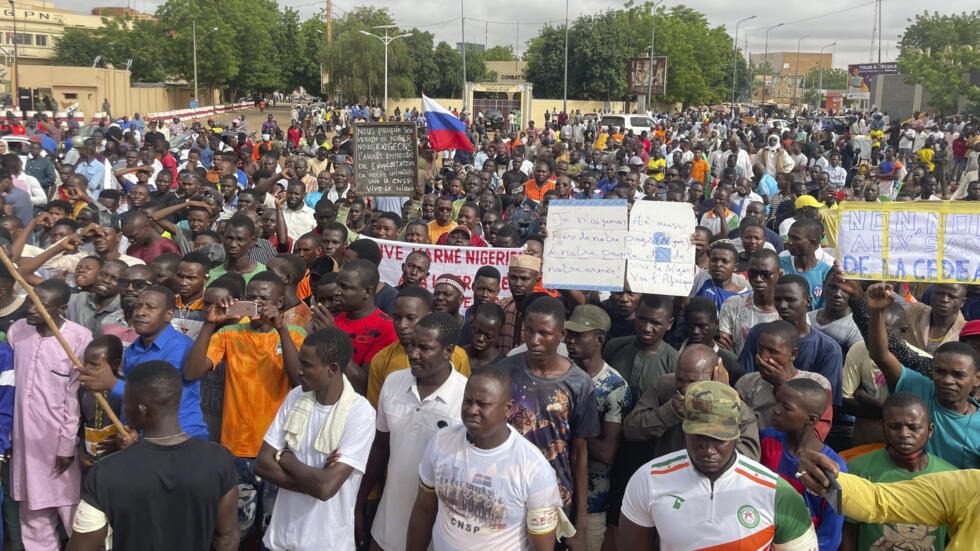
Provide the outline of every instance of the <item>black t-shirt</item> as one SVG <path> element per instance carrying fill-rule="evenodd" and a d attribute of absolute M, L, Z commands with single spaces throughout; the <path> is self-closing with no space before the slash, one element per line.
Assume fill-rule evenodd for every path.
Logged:
<path fill-rule="evenodd" d="M 170 551 L 206 551 L 210 548 L 216 525 L 219 499 L 237 485 L 237 476 L 232 455 L 223 446 L 193 438 L 176 445 L 164 446 L 141 440 L 127 449 L 100 460 L 85 477 L 81 499 L 106 514 L 113 531 L 114 548 L 119 550 Z"/>

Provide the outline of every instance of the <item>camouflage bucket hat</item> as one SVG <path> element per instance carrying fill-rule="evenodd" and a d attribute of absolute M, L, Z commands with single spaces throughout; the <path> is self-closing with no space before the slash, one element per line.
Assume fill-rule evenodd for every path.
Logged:
<path fill-rule="evenodd" d="M 725 441 L 737 440 L 740 436 L 739 426 L 742 419 L 741 402 L 737 391 L 727 384 L 715 381 L 702 381 L 690 385 L 685 396 L 683 431 L 687 434 L 698 434 Z"/>

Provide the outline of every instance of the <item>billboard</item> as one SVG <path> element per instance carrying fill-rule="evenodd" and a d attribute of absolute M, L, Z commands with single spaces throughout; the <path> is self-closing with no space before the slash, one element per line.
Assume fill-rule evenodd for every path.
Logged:
<path fill-rule="evenodd" d="M 898 64 L 895 62 L 883 63 L 854 64 L 848 65 L 847 99 L 870 100 L 871 84 L 871 77 L 876 75 L 885 74 L 898 74 Z"/>
<path fill-rule="evenodd" d="M 650 76 L 650 57 L 637 57 L 629 60 L 627 69 L 628 95 L 646 95 Z M 652 85 L 652 96 L 666 96 L 667 72 L 667 56 L 654 56 L 654 67 Z"/>

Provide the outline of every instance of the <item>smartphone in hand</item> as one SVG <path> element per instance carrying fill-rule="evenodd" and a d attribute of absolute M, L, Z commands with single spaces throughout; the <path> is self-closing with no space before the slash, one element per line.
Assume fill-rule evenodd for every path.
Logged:
<path fill-rule="evenodd" d="M 829 487 L 825 490 L 825 498 L 835 513 L 841 514 L 842 506 L 842 493 L 841 488 L 834 474 L 828 469 L 820 468 L 830 483 Z"/>
<path fill-rule="evenodd" d="M 259 313 L 259 306 L 257 302 L 251 301 L 237 301 L 226 309 L 229 316 L 242 317 L 257 318 Z"/>

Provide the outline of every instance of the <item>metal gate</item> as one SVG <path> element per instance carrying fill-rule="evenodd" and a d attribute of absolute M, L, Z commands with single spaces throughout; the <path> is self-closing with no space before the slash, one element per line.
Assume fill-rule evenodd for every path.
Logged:
<path fill-rule="evenodd" d="M 521 95 L 518 93 L 513 94 L 514 99 L 507 99 L 505 94 L 490 92 L 474 92 L 473 103 L 473 114 L 482 113 L 489 118 L 488 112 L 497 111 L 502 115 L 503 123 L 506 126 L 508 117 L 511 111 L 519 111 L 521 103 Z M 478 97 L 482 95 L 493 96 L 498 97 Z"/>

